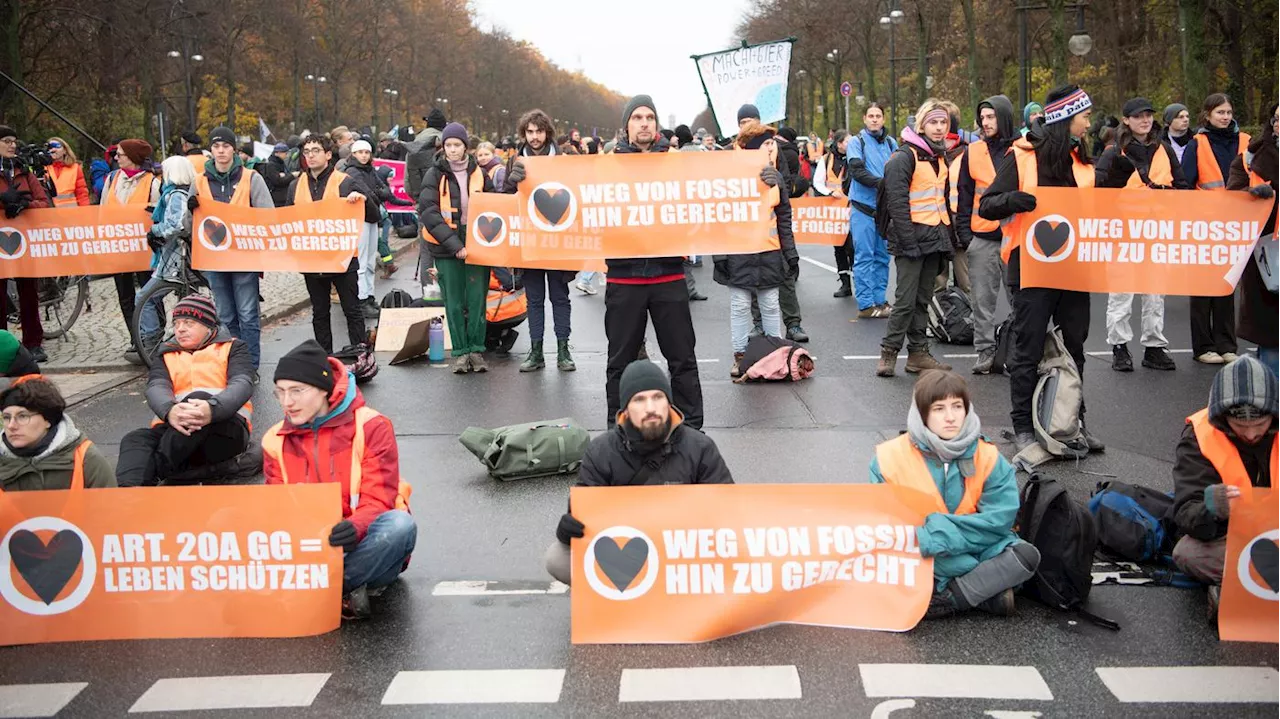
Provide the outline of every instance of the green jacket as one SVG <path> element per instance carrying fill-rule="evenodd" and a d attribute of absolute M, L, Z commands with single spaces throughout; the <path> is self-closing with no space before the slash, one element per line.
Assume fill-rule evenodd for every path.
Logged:
<path fill-rule="evenodd" d="M 0 440 L 0 491 L 62 490 L 70 488 L 73 473 L 75 448 L 88 440 L 75 426 L 69 417 L 65 417 L 56 427 L 50 429 L 56 434 L 52 444 L 42 453 L 35 457 L 18 457 Z M 84 482 L 86 488 L 105 488 L 117 486 L 115 474 L 110 462 L 95 444 L 86 451 L 84 459 Z"/>
<path fill-rule="evenodd" d="M 934 557 L 934 574 L 938 591 L 945 589 L 950 580 L 972 571 L 980 562 L 993 558 L 1020 539 L 1012 530 L 1020 504 L 1014 468 L 1002 455 L 985 482 L 976 513 L 964 515 L 933 513 L 928 515 L 923 526 L 917 529 L 917 536 L 922 555 Z M 945 464 L 929 451 L 917 444 L 949 511 L 954 511 L 964 497 L 964 479 L 956 462 Z M 870 466 L 870 483 L 884 483 L 877 458 L 873 456 Z M 972 458 L 977 448 L 977 442 L 965 452 L 964 458 Z"/>

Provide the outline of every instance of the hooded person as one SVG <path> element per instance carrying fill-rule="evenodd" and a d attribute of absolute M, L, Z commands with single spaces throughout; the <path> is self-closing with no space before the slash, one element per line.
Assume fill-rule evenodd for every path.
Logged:
<path fill-rule="evenodd" d="M 897 141 L 890 136 L 884 125 L 885 115 L 883 106 L 873 101 L 865 109 L 863 119 L 864 126 L 848 144 L 846 150 L 846 162 L 850 179 L 850 229 L 854 244 L 853 263 L 854 287 L 859 319 L 886 318 L 891 315 L 891 308 L 886 301 L 890 257 L 885 239 L 880 235 L 875 218 L 878 192 L 884 176 L 885 164 L 898 147 Z"/>
<path fill-rule="evenodd" d="M 343 618 L 363 618 L 370 614 L 369 593 L 390 585 L 406 568 L 416 544 L 417 526 L 407 507 L 412 488 L 401 480 L 397 440 L 391 419 L 367 406 L 352 374 L 313 340 L 306 340 L 279 359 L 274 375 L 274 394 L 283 411 L 285 419 L 268 429 L 263 438 L 263 467 L 266 484 L 315 483 L 337 482 L 341 488 L 341 520 L 331 528 L 329 545 L 343 548 Z"/>
<path fill-rule="evenodd" d="M 77 490 L 116 487 L 116 479 L 110 463 L 100 451 L 75 425 L 69 416 L 65 415 L 66 404 L 58 389 L 44 377 L 32 374 L 16 380 L 0 393 L 0 417 L 3 434 L 0 438 L 0 492 L 47 490 Z"/>
<path fill-rule="evenodd" d="M 1171 516 L 1181 536 L 1173 551 L 1173 561 L 1183 571 L 1210 586 L 1210 612 L 1215 611 L 1224 569 L 1228 525 L 1232 511 L 1241 503 L 1252 500 L 1255 488 L 1272 489 L 1277 473 L 1278 440 L 1277 429 L 1277 377 L 1252 356 L 1246 355 L 1220 369 L 1211 384 L 1207 407 L 1188 417 L 1175 450 L 1173 470 L 1174 500 Z"/>
<path fill-rule="evenodd" d="M 694 142 L 694 137 L 690 128 L 686 125 L 678 125 L 674 131 L 674 136 L 677 138 L 679 151 L 685 152 L 688 151 L 705 151 L 705 148 L 700 144 Z"/>
<path fill-rule="evenodd" d="M 442 134 L 448 123 L 442 111 L 433 107 L 429 114 L 423 118 L 428 126 L 410 142 L 405 143 L 406 155 L 405 181 L 404 186 L 410 197 L 417 198 L 421 194 L 423 178 L 428 170 L 435 162 L 436 156 L 441 148 Z"/>
<path fill-rule="evenodd" d="M 996 168 L 1019 135 L 1012 104 L 1005 95 L 995 95 L 979 103 L 976 112 L 981 130 L 981 138 L 967 146 L 954 175 L 956 196 L 955 221 L 957 246 L 967 251 L 974 325 L 974 343 L 978 358 L 972 370 L 972 374 L 987 374 L 992 371 L 996 352 L 995 329 L 995 313 L 1001 289 L 1004 284 L 1004 266 L 1000 258 L 1001 234 L 999 222 L 983 219 L 978 213 L 979 200 L 996 177 Z"/>
<path fill-rule="evenodd" d="M 1025 137 L 1028 133 L 1034 121 L 1043 118 L 1044 114 L 1044 107 L 1039 103 L 1033 101 L 1026 104 L 1023 109 L 1022 114 L 1022 125 L 1020 130 L 1020 134 Z"/>
<path fill-rule="evenodd" d="M 635 360 L 627 366 L 620 379 L 622 405 L 613 427 L 592 439 L 584 452 L 576 487 L 705 484 L 733 484 L 733 478 L 713 439 L 685 424 L 683 414 L 671 403 L 672 385 L 660 368 L 649 360 Z M 572 506 L 559 520 L 555 540 L 545 554 L 546 567 L 551 576 L 568 585 L 571 581 L 570 540 L 584 537 L 585 526 L 572 515 Z"/>
<path fill-rule="evenodd" d="M 801 159 L 797 142 L 798 134 L 795 129 L 787 126 L 780 126 L 775 138 L 781 160 L 780 168 L 790 188 L 790 197 L 794 199 L 805 195 L 810 190 L 810 182 L 801 172 Z"/>
<path fill-rule="evenodd" d="M 1275 291 L 1276 263 L 1274 234 L 1276 230 L 1278 180 L 1280 160 L 1278 149 L 1278 131 L 1280 118 L 1277 114 L 1277 105 L 1273 103 L 1264 117 L 1267 121 L 1258 137 L 1251 140 L 1245 153 L 1233 160 L 1227 183 L 1227 190 L 1246 190 L 1258 200 L 1271 202 L 1272 210 L 1262 228 L 1261 237 L 1271 236 L 1271 254 L 1263 254 L 1268 246 L 1260 243 L 1261 250 L 1256 250 L 1246 266 L 1239 284 L 1239 314 L 1237 331 L 1240 338 L 1257 343 L 1259 359 L 1273 374 L 1277 374 L 1277 337 L 1280 320 L 1277 310 L 1277 292 Z M 1261 266 L 1266 265 L 1271 284 L 1263 276 Z"/>

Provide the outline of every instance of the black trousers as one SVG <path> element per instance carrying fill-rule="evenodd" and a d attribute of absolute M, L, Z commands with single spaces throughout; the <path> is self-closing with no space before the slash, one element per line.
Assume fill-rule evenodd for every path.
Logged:
<path fill-rule="evenodd" d="M 852 281 L 852 266 L 854 254 L 854 247 L 851 233 L 847 233 L 844 245 L 833 247 L 838 274 L 842 280 L 847 279 Z"/>
<path fill-rule="evenodd" d="M 1013 293 L 1013 342 L 1007 367 L 1010 378 L 1011 420 L 1016 433 L 1033 432 L 1032 401 L 1038 378 L 1038 365 L 1042 357 L 1047 333 L 1051 321 L 1061 329 L 1065 345 L 1083 379 L 1085 359 L 1084 345 L 1088 335 L 1090 316 L 1090 293 L 1044 288 L 1021 288 Z M 1082 402 L 1081 415 L 1084 411 Z"/>
<path fill-rule="evenodd" d="M 636 285 L 607 283 L 605 299 L 605 326 L 608 343 L 606 386 L 609 425 L 613 424 L 620 408 L 619 381 L 626 366 L 636 358 L 644 340 L 648 319 L 652 321 L 662 354 L 667 360 L 675 406 L 684 414 L 686 424 L 698 429 L 703 425 L 703 402 L 695 349 L 696 337 L 690 313 L 688 290 L 681 279 L 673 282 Z"/>
<path fill-rule="evenodd" d="M 238 416 L 224 421 L 212 423 L 188 436 L 181 433 L 166 424 L 134 430 L 125 435 L 121 440 L 117 465 L 117 484 L 122 487 L 153 486 L 167 477 L 194 467 L 207 466 L 232 459 L 245 452 L 249 446 L 250 433 L 243 419 Z"/>
<path fill-rule="evenodd" d="M 1198 356 L 1207 352 L 1228 353 L 1237 353 L 1236 319 L 1234 294 L 1221 297 L 1198 297 L 1194 296 L 1190 298 L 1190 319 L 1193 356 Z"/>
<path fill-rule="evenodd" d="M 151 276 L 151 272 L 131 272 L 113 275 L 119 303 L 129 335 L 132 338 L 131 327 L 136 306 L 136 291 L 144 286 Z M 159 325 L 163 330 L 165 326 L 165 318 L 161 317 Z"/>
<path fill-rule="evenodd" d="M 333 337 L 331 321 L 330 287 L 336 288 L 347 327 L 349 342 L 352 346 L 368 341 L 362 308 L 359 304 L 358 293 L 358 277 L 353 265 L 345 274 L 303 274 L 304 280 L 309 296 L 313 312 L 312 324 L 316 341 L 329 353 L 333 352 Z"/>

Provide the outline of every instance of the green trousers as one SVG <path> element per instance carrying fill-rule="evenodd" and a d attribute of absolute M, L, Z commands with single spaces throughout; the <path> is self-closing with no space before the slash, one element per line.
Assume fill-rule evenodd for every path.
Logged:
<path fill-rule="evenodd" d="M 435 265 L 446 310 L 446 318 L 452 344 L 452 353 L 455 357 L 474 352 L 481 353 L 485 351 L 486 318 L 485 314 L 490 269 L 483 266 L 467 265 L 464 261 L 452 258 L 435 258 Z"/>

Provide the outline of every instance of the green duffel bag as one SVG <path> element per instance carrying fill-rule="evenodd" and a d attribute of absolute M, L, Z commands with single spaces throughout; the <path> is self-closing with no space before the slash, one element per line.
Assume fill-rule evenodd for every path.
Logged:
<path fill-rule="evenodd" d="M 577 471 L 589 439 L 588 432 L 569 418 L 563 418 L 488 429 L 475 427 L 467 428 L 460 437 L 460 442 L 480 460 L 493 478 L 505 481 L 572 473 Z"/>

